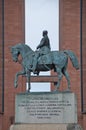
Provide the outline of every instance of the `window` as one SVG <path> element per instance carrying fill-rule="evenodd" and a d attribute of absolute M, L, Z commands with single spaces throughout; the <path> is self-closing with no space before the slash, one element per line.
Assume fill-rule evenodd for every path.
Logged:
<path fill-rule="evenodd" d="M 25 0 L 25 43 L 28 44 L 35 52 L 35 50 L 41 39 L 42 35 L 42 31 L 44 30 L 48 30 L 48 34 L 50 41 L 52 51 L 53 50 L 58 50 L 59 48 L 59 0 L 35 0 L 37 1 L 31 0 Z M 50 92 L 50 84 L 48 83 L 46 84 L 42 83 L 41 86 L 38 82 L 37 87 L 34 86 L 36 86 L 36 82 L 34 85 L 34 83 L 31 85 L 32 91 L 35 89 L 36 89 L 35 91 L 37 90 L 38 86 L 41 91 L 43 91 L 42 88 L 47 91 L 49 90 Z M 40 74 L 44 75 L 48 75 L 51 73 L 49 72 L 46 73 L 44 72 Z M 45 89 L 44 87 L 45 85 Z"/>

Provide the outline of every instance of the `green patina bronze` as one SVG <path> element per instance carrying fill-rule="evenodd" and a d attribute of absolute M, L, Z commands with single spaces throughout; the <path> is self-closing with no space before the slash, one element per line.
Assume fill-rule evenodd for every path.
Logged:
<path fill-rule="evenodd" d="M 44 53 L 40 54 L 40 51 L 33 51 L 28 45 L 19 43 L 20 44 L 14 45 L 16 46 L 11 47 L 12 58 L 14 62 L 18 62 L 18 58 L 20 54 L 22 57 L 22 61 L 21 66 L 22 64 L 23 70 L 21 71 L 16 73 L 15 77 L 14 86 L 17 87 L 18 83 L 17 85 L 18 76 L 21 75 L 27 75 L 28 79 L 31 79 L 30 78 L 31 72 L 36 73 L 38 76 L 40 71 L 48 71 L 53 69 L 55 73 L 56 71 L 58 75 L 58 80 L 56 84 L 55 82 L 56 90 L 58 90 L 60 86 L 60 81 L 62 80 L 62 76 L 64 75 L 67 81 L 68 85 L 68 89 L 70 92 L 70 79 L 67 69 L 68 61 L 68 57 L 69 57 L 71 61 L 73 66 L 75 69 L 79 69 L 79 65 L 78 60 L 75 54 L 71 50 L 57 51 L 52 51 L 48 50 L 46 45 L 44 49 L 49 51 L 44 51 L 47 53 L 43 54 Z M 36 62 L 35 71 L 33 68 L 34 64 L 34 60 L 36 60 Z M 34 58 L 34 56 L 35 58 L 37 54 L 37 59 Z M 30 80 L 29 80 L 29 84 L 30 84 Z"/>
<path fill-rule="evenodd" d="M 30 80 L 31 72 L 33 72 L 35 74 L 39 75 L 39 72 L 42 71 L 48 71 L 53 69 L 55 73 L 56 71 L 58 75 L 58 80 L 55 84 L 56 88 L 56 90 L 58 90 L 60 86 L 60 82 L 62 78 L 63 74 L 64 75 L 66 79 L 68 84 L 68 89 L 66 89 L 70 91 L 70 79 L 69 75 L 67 71 L 68 57 L 69 57 L 72 63 L 75 68 L 75 69 L 79 69 L 79 65 L 78 60 L 76 56 L 73 52 L 69 50 L 61 51 L 51 51 L 50 42 L 48 36 L 48 31 L 46 30 L 44 30 L 42 34 L 43 38 L 41 39 L 40 43 L 37 47 L 36 49 L 38 50 L 34 51 L 27 45 L 23 44 L 20 44 L 22 43 L 16 45 L 11 48 L 11 50 L 13 61 L 18 62 L 18 56 L 21 55 L 22 57 L 22 63 L 21 63 L 23 67 L 23 70 L 17 73 L 16 74 L 14 84 L 15 87 L 17 87 L 18 83 L 17 84 L 18 78 L 18 76 L 21 75 L 26 75 L 27 77 L 27 79 L 29 84 L 29 88 L 28 92 L 30 89 Z"/>

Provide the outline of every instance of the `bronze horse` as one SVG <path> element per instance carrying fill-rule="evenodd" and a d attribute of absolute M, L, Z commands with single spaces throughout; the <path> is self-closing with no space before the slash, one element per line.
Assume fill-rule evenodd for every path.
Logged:
<path fill-rule="evenodd" d="M 66 79 L 68 84 L 68 89 L 66 89 L 70 91 L 70 78 L 68 72 L 67 73 L 68 57 L 69 57 L 71 61 L 73 66 L 75 69 L 79 69 L 79 65 L 78 60 L 76 56 L 72 51 L 68 50 L 63 50 L 65 51 L 51 51 L 45 55 L 40 56 L 40 58 L 39 58 L 37 63 L 36 70 L 36 71 L 38 75 L 40 71 L 48 71 L 53 69 L 55 73 L 56 71 L 58 75 L 58 80 L 56 84 L 55 83 L 56 87 L 56 90 L 58 90 L 60 86 L 60 82 L 63 76 L 64 75 Z M 11 47 L 12 58 L 14 62 L 18 62 L 18 56 L 21 55 L 22 57 L 22 64 L 21 62 L 23 69 L 23 70 L 19 72 L 16 73 L 15 77 L 14 86 L 17 87 L 18 83 L 17 84 L 18 79 L 18 76 L 21 75 L 27 75 L 29 80 L 29 84 L 30 84 L 30 80 L 31 72 L 32 72 L 31 68 L 33 64 L 33 60 L 35 53 L 39 53 L 34 51 L 28 46 L 29 45 L 18 43 L 20 44 L 14 45 L 16 46 Z"/>

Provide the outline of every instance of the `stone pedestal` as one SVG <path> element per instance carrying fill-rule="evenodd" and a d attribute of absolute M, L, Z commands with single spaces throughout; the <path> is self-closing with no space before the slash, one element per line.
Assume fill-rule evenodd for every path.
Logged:
<path fill-rule="evenodd" d="M 18 94 L 16 95 L 15 104 L 15 124 L 10 127 L 10 130 L 82 130 L 82 129 L 77 123 L 77 103 L 76 96 L 74 93 L 68 92 L 67 93 L 65 92 L 60 93 L 54 92 L 33 92 L 31 93 L 24 93 Z"/>
<path fill-rule="evenodd" d="M 15 123 L 77 123 L 77 106 L 76 97 L 74 93 L 63 93 L 47 92 L 45 93 L 41 92 L 37 93 L 32 92 L 34 93 L 29 93 L 17 94 L 16 97 L 15 114 Z"/>

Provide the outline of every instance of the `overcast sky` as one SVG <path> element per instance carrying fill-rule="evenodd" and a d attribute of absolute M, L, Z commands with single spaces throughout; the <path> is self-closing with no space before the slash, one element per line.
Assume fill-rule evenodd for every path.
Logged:
<path fill-rule="evenodd" d="M 58 50 L 59 48 L 59 0 L 25 0 L 25 43 L 27 44 L 35 51 L 36 48 L 38 44 L 39 44 L 42 37 L 42 31 L 44 30 L 48 30 L 48 34 L 50 41 L 52 51 L 53 50 Z M 48 83 L 32 83 L 31 86 L 31 91 L 50 91 L 50 84 Z M 48 75 L 51 73 L 49 72 L 42 72 L 44 73 L 40 73 L 40 75 Z"/>

